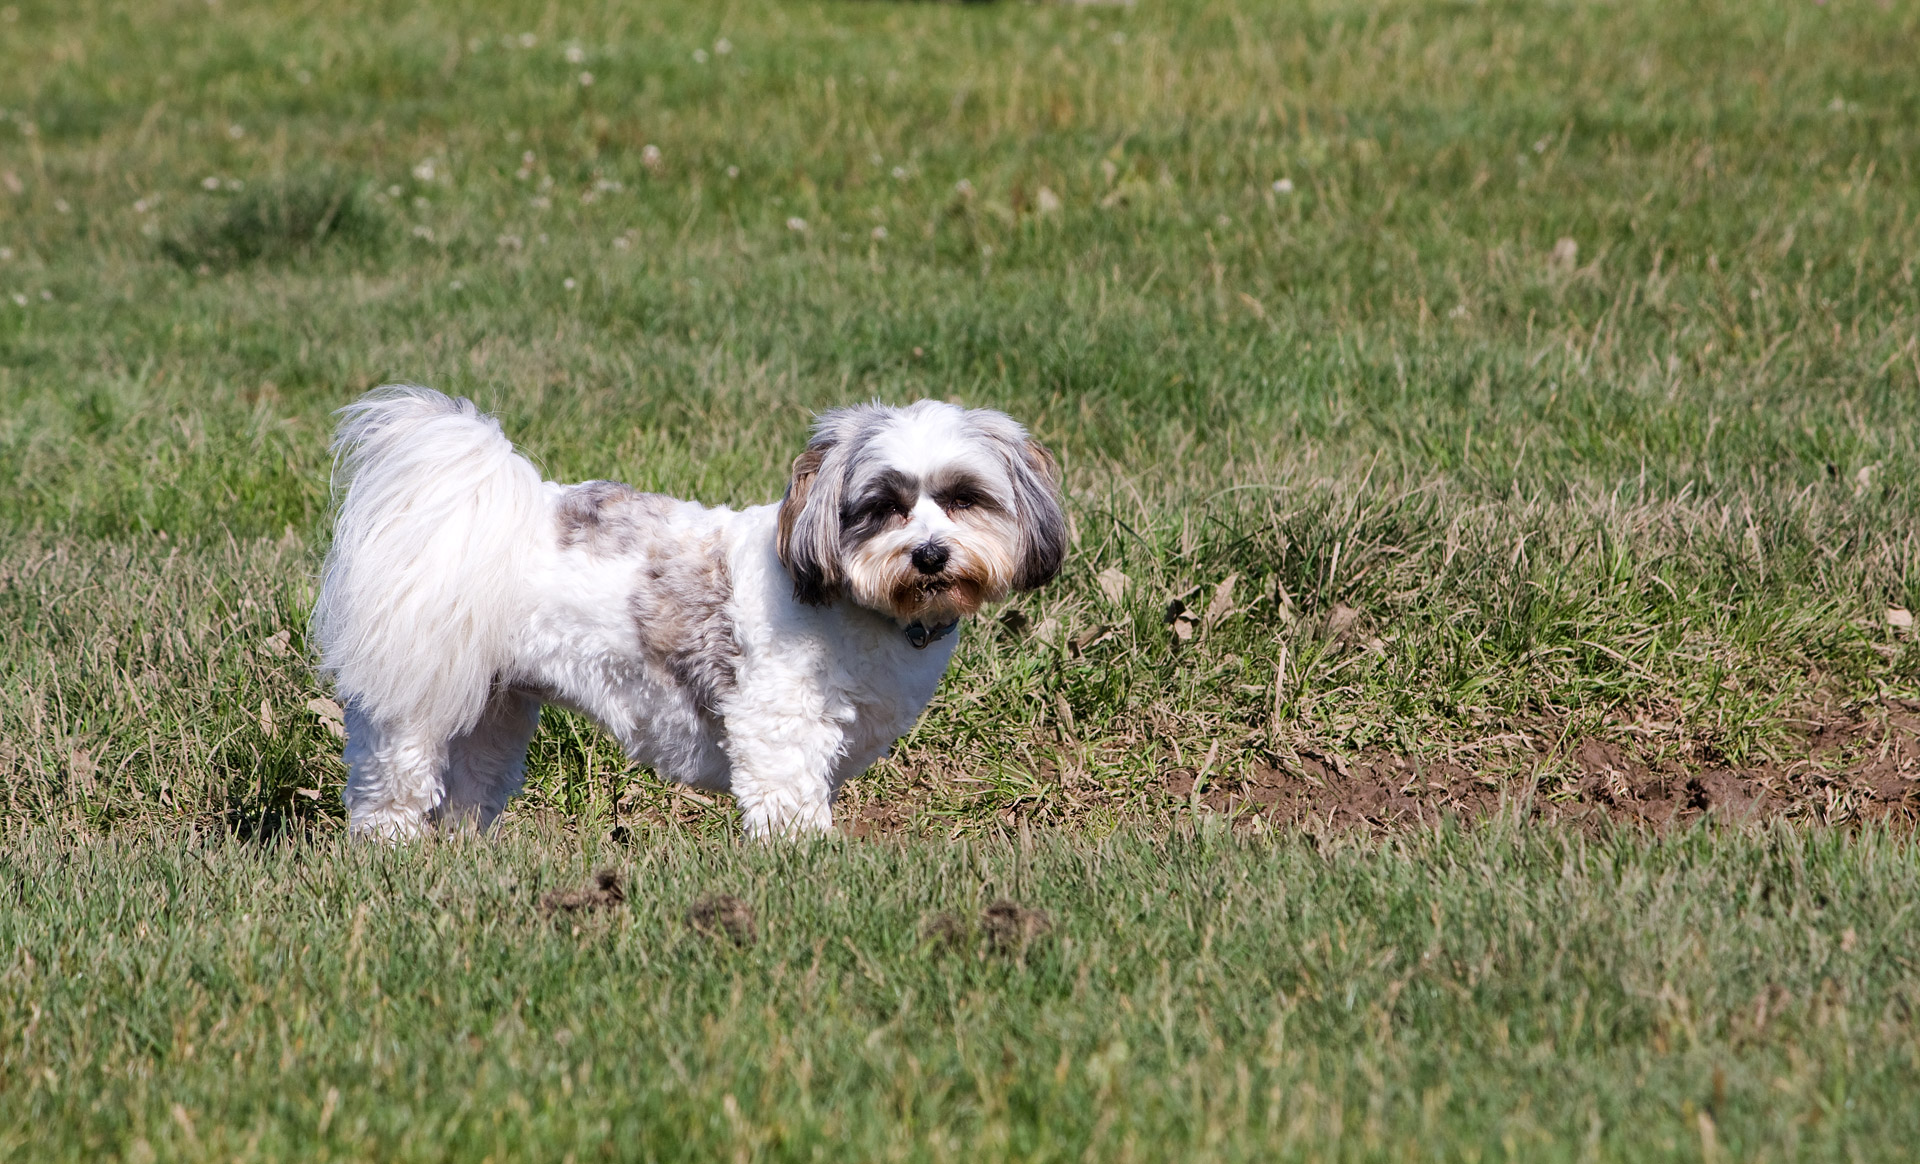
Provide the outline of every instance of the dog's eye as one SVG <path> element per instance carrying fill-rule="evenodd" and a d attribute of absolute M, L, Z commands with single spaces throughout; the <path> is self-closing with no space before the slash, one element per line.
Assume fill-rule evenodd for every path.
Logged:
<path fill-rule="evenodd" d="M 949 512 L 972 509 L 979 505 L 981 500 L 977 494 L 963 492 L 949 496 L 945 501 L 944 506 Z"/>

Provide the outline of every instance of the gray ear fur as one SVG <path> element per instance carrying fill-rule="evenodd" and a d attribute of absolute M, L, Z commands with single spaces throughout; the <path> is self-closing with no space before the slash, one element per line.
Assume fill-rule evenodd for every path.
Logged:
<path fill-rule="evenodd" d="M 1061 498 L 1059 468 L 1052 454 L 1034 438 L 1027 435 L 1012 459 L 1012 475 L 1022 541 L 1020 567 L 1014 583 L 1017 590 L 1034 590 L 1052 580 L 1062 565 L 1069 539 L 1069 529 Z"/>
<path fill-rule="evenodd" d="M 837 599 L 845 582 L 840 567 L 843 551 L 841 513 L 847 446 L 858 443 L 861 408 L 839 409 L 821 416 L 807 448 L 793 461 L 792 475 L 778 514 L 776 549 L 778 558 L 794 580 L 794 598 L 809 605 L 821 605 Z"/>
<path fill-rule="evenodd" d="M 829 446 L 810 445 L 793 463 L 792 476 L 778 513 L 776 549 L 778 558 L 794 580 L 794 598 L 809 605 L 820 605 L 832 600 L 839 592 L 837 502 L 829 505 L 821 494 L 827 491 L 818 476 Z"/>

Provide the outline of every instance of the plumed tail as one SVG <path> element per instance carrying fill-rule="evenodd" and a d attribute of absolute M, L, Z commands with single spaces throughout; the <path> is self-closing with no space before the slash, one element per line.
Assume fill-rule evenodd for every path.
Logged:
<path fill-rule="evenodd" d="M 332 677 L 342 697 L 379 722 L 400 724 L 443 738 L 470 730 L 479 719 L 496 676 L 510 661 L 512 642 L 529 606 L 522 573 L 545 511 L 540 475 L 504 435 L 497 421 L 468 401 L 411 385 L 376 389 L 342 410 L 333 446 L 337 520 L 312 621 L 323 673 Z"/>

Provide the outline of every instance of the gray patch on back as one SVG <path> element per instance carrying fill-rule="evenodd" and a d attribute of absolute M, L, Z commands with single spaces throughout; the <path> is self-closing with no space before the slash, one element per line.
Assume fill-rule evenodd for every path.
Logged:
<path fill-rule="evenodd" d="M 632 552 L 648 524 L 660 521 L 677 503 L 675 499 L 662 494 L 639 493 L 623 483 L 607 481 L 589 481 L 567 488 L 556 506 L 557 535 L 562 549 L 584 548 L 600 556 L 615 556 Z"/>
<path fill-rule="evenodd" d="M 739 652 L 727 606 L 731 596 L 731 582 L 721 538 L 715 533 L 696 545 L 670 544 L 664 538 L 655 543 L 641 568 L 628 604 L 648 661 L 664 670 L 672 679 L 690 693 L 702 714 L 715 715 L 721 700 L 734 689 Z"/>

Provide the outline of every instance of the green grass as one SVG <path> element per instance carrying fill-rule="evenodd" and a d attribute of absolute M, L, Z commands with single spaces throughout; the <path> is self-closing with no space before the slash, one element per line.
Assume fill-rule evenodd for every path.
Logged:
<path fill-rule="evenodd" d="M 0 1023 L 0 1098 L 15 1155 L 306 1156 L 329 1087 L 337 1155 L 478 1156 L 538 1136 L 554 1158 L 610 1120 L 618 1155 L 1003 1155 L 1580 1156 L 1729 1158 L 1898 1157 L 1910 1141 L 1911 841 L 1824 829 L 1911 810 L 1920 649 L 1888 611 L 1920 609 L 1920 79 L 1913 5 L 1171 2 L 1134 8 L 880 3 L 577 4 L 3 3 L 0 16 L 0 849 L 19 887 L 0 917 L 17 935 Z M 1020 605 L 1026 626 L 974 625 L 924 723 L 841 806 L 908 835 L 790 853 L 732 849 L 729 807 L 664 788 L 574 717 L 550 714 L 499 845 L 378 855 L 339 847 L 339 745 L 319 716 L 303 628 L 326 535 L 328 414 L 368 386 L 417 380 L 480 400 L 555 478 L 609 477 L 730 505 L 773 498 L 814 410 L 865 398 L 947 397 L 1009 409 L 1061 454 L 1076 536 L 1062 579 Z M 1297 821 L 1219 821 L 1176 783 L 1446 765 L 1545 818 L 1592 797 L 1582 748 L 1598 743 L 1636 773 L 1742 773 L 1795 828 L 1574 842 L 1539 821 L 1516 835 L 1292 841 Z M 929 961 L 911 947 L 922 910 L 976 905 L 989 886 L 1042 903 L 1062 926 L 1026 963 Z M 533 920 L 523 888 L 632 834 L 619 862 L 667 880 L 579 939 Z M 708 881 L 743 891 L 770 920 L 762 946 L 724 957 L 680 935 L 677 911 Z M 598 1047 L 577 1121 L 552 1100 L 560 1029 Z M 793 992 L 817 945 L 845 991 L 816 1014 Z M 415 1039 L 364 1000 L 371 981 L 435 1032 Z M 1463 968 L 1416 966 L 1441 917 Z M 440 974 L 461 934 L 499 973 Z M 1023 827 L 1048 875 L 1008 881 Z M 97 964 L 126 948 L 149 960 L 138 979 Z M 1190 642 L 1165 620 L 1176 597 L 1195 614 Z M 1221 921 L 1223 885 L 1260 907 Z M 276 949 L 321 977 L 274 978 Z M 444 927 L 420 902 L 453 885 Z"/>
<path fill-rule="evenodd" d="M 0 1152 L 17 1159 L 451 1159 L 1484 1160 L 1903 1159 L 1920 1125 L 1910 1098 L 1920 1064 L 1912 912 L 1919 866 L 1911 839 L 1793 831 L 1593 842 L 1497 827 L 1476 835 L 1422 833 L 1387 845 L 1235 842 L 1219 831 L 1097 841 L 1057 832 L 1006 842 L 840 842 L 763 848 L 677 830 L 641 835 L 630 849 L 531 828 L 497 842 L 383 850 L 331 838 L 254 846 L 207 834 L 129 833 L 94 842 L 37 834 L 0 856 L 7 891 L 0 1007 L 8 1027 Z M 1054 928 L 1020 951 L 964 936 L 955 949 L 919 937 L 934 914 L 972 915 L 1004 893 L 1046 910 Z M 535 901 L 605 863 L 625 871 L 634 896 L 625 909 L 548 920 Z M 682 920 L 695 899 L 717 890 L 737 894 L 757 913 L 757 944 L 704 939 Z"/>

